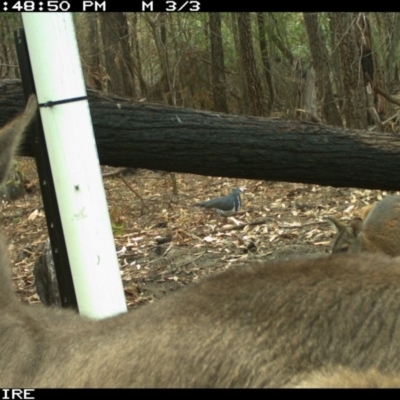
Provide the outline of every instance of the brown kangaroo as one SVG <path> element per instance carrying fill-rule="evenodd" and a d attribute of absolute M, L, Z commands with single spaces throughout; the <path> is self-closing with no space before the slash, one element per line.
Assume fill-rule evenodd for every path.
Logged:
<path fill-rule="evenodd" d="M 340 367 L 338 367 L 332 370 L 327 369 L 314 372 L 307 375 L 302 379 L 296 383 L 287 385 L 286 387 L 297 388 L 369 388 L 400 388 L 400 377 L 397 375 L 385 374 L 385 375 L 374 369 L 363 371 L 356 371 L 351 369 Z"/>
<path fill-rule="evenodd" d="M 365 375 L 377 374 L 374 379 L 379 383 L 379 376 L 400 376 L 400 262 L 393 258 L 367 255 L 338 255 L 316 259 L 303 259 L 273 263 L 261 263 L 231 269 L 180 290 L 155 303 L 123 315 L 100 321 L 87 320 L 70 310 L 32 307 L 22 304 L 13 293 L 4 239 L 0 237 L 0 387 L 285 387 L 301 387 L 305 385 L 336 386 L 338 375 L 346 387 L 347 371 L 358 376 L 358 380 L 349 380 L 349 385 L 365 385 Z M 19 138 L 35 114 L 37 100 L 31 95 L 24 114 L 0 130 L 0 175 L 3 180 Z"/>
<path fill-rule="evenodd" d="M 333 224 L 338 233 L 333 242 L 332 249 L 332 253 L 344 252 L 357 253 L 363 251 L 377 253 L 384 253 L 393 256 L 400 256 L 400 195 L 391 195 L 386 197 L 374 205 L 364 207 L 362 211 L 362 219 L 356 218 L 350 221 L 350 227 L 333 217 L 327 217 Z"/>

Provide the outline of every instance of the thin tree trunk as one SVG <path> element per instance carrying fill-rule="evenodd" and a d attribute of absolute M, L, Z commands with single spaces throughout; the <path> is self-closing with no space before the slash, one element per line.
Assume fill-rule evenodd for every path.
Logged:
<path fill-rule="evenodd" d="M 269 89 L 269 100 L 267 108 L 269 115 L 275 102 L 276 93 L 271 72 L 271 68 L 270 59 L 268 52 L 268 46 L 266 38 L 265 21 L 265 13 L 259 12 L 257 14 L 257 21 L 259 37 L 259 43 L 262 61 L 264 69 L 265 78 Z"/>
<path fill-rule="evenodd" d="M 238 18 L 239 39 L 241 55 L 243 64 L 243 68 L 245 75 L 248 93 L 249 93 L 250 111 L 252 115 L 259 116 L 263 116 L 267 115 L 261 79 L 257 70 L 251 28 L 250 13 L 239 13 Z"/>
<path fill-rule="evenodd" d="M 119 33 L 120 13 L 100 13 L 101 32 L 104 49 L 104 58 L 105 66 L 108 77 L 106 87 L 107 91 L 114 94 L 123 95 L 127 92 L 123 78 L 123 74 L 125 73 Z"/>
<path fill-rule="evenodd" d="M 329 66 L 325 41 L 320 28 L 317 14 L 313 13 L 303 13 L 303 16 L 308 36 L 313 63 L 316 74 L 316 79 L 317 95 L 318 99 L 322 105 L 322 117 L 328 124 L 333 125 L 342 126 L 342 122 L 337 108 L 335 103 L 330 78 Z"/>
<path fill-rule="evenodd" d="M 152 33 L 153 37 L 156 47 L 159 59 L 160 67 L 162 72 L 161 77 L 161 85 L 163 92 L 163 96 L 165 103 L 171 105 L 175 103 L 175 98 L 173 90 L 171 83 L 168 57 L 167 48 L 166 31 L 165 22 L 165 13 L 159 13 L 153 17 L 151 16 L 145 16 L 148 23 L 151 28 Z M 159 22 L 159 26 L 156 22 L 158 18 Z"/>
<path fill-rule="evenodd" d="M 229 112 L 227 99 L 226 86 L 226 81 L 224 69 L 225 68 L 221 30 L 221 17 L 220 13 L 209 13 L 210 42 L 211 50 L 211 73 L 213 92 L 214 111 Z"/>
<path fill-rule="evenodd" d="M 134 63 L 134 68 L 135 74 L 139 82 L 140 92 L 141 96 L 148 98 L 148 90 L 147 85 L 144 79 L 142 69 L 141 55 L 140 51 L 138 35 L 139 26 L 139 20 L 138 22 L 139 14 L 137 13 L 133 13 L 132 18 L 132 34 L 133 50 L 135 62 Z"/>
<path fill-rule="evenodd" d="M 230 23 L 233 35 L 236 55 L 236 62 L 238 74 L 238 84 L 240 95 L 239 102 L 239 112 L 245 114 L 249 114 L 249 95 L 245 81 L 246 81 L 243 68 L 243 64 L 241 60 L 241 54 L 239 42 L 239 35 L 237 21 L 237 13 L 230 13 Z M 233 94 L 236 98 L 234 90 L 233 88 Z"/>
<path fill-rule="evenodd" d="M 338 36 L 338 43 L 344 92 L 344 104 L 343 109 L 346 122 L 346 127 L 350 128 L 363 129 L 367 128 L 367 110 L 364 79 L 361 64 L 361 57 L 360 50 L 357 45 L 354 20 L 351 13 L 333 13 L 334 26 Z"/>

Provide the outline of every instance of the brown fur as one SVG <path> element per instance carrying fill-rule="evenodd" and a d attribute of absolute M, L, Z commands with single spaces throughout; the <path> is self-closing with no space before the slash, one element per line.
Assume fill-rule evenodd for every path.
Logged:
<path fill-rule="evenodd" d="M 371 204 L 366 206 L 361 209 L 361 220 L 364 221 L 371 210 L 375 205 L 376 204 Z"/>
<path fill-rule="evenodd" d="M 400 261 L 382 256 L 335 256 L 316 259 L 304 259 L 234 268 L 182 289 L 158 302 L 120 316 L 101 321 L 91 321 L 67 310 L 31 307 L 21 304 L 12 293 L 5 243 L 0 239 L 0 387 L 277 387 L 310 384 L 333 386 L 334 381 L 315 380 L 315 371 L 332 371 L 340 374 L 340 368 L 368 373 L 373 369 L 383 375 L 400 373 Z M 20 116 L 13 123 L 15 140 L 29 122 Z M 4 167 L 10 149 L 2 144 L 0 148 L 0 165 Z M 27 107 L 27 116 L 33 103 L 32 97 Z M 7 129 L 0 130 L 0 144 L 2 135 L 7 134 Z"/>
<path fill-rule="evenodd" d="M 333 242 L 332 249 L 332 253 L 344 252 L 357 253 L 364 251 L 374 253 L 384 253 L 391 256 L 400 256 L 400 196 L 396 195 L 389 195 L 376 204 L 365 207 L 362 211 L 362 220 L 358 218 L 352 220 L 349 226 L 339 221 L 333 217 L 328 218 L 334 225 L 338 233 Z"/>
<path fill-rule="evenodd" d="M 290 384 L 286 387 L 301 388 L 400 388 L 400 377 L 397 375 L 383 374 L 374 369 L 365 371 L 357 371 L 341 367 L 339 367 L 332 370 L 325 370 L 317 371 L 306 376 L 296 384 Z"/>

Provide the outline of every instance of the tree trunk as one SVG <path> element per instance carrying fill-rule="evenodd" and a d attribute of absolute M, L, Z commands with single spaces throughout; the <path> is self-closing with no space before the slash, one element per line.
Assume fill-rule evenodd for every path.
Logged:
<path fill-rule="evenodd" d="M 363 72 L 361 66 L 361 54 L 356 41 L 355 26 L 352 14 L 348 13 L 333 13 L 333 18 L 335 29 L 338 39 L 338 44 L 340 59 L 344 93 L 344 103 L 343 110 L 346 122 L 346 127 L 350 128 L 363 129 L 367 128 L 367 108 L 364 79 Z"/>
<path fill-rule="evenodd" d="M 168 57 L 166 36 L 165 17 L 165 13 L 159 13 L 155 16 L 145 15 L 146 20 L 150 27 L 156 47 L 158 55 L 161 72 L 161 82 L 163 98 L 165 103 L 170 105 L 174 104 L 176 100 L 175 96 L 175 92 L 173 89 L 170 74 L 169 62 Z M 159 24 L 155 23 L 159 20 Z"/>
<path fill-rule="evenodd" d="M 211 50 L 211 71 L 213 91 L 214 110 L 227 113 L 229 112 L 227 99 L 226 86 L 226 81 L 224 69 L 225 68 L 221 30 L 221 17 L 220 13 L 209 13 L 210 42 Z"/>
<path fill-rule="evenodd" d="M 132 97 L 136 95 L 136 92 L 134 82 L 134 60 L 132 56 L 132 51 L 129 38 L 130 39 L 128 23 L 126 13 L 116 13 L 116 24 L 118 29 L 117 33 L 119 38 L 121 49 L 122 72 L 122 76 L 123 84 L 125 91 L 125 95 Z"/>
<path fill-rule="evenodd" d="M 237 13 L 230 13 L 230 26 L 232 31 L 234 44 L 235 48 L 236 58 L 236 64 L 238 73 L 237 86 L 240 91 L 240 96 L 237 96 L 236 93 L 235 88 L 232 89 L 232 96 L 238 99 L 239 112 L 243 114 L 249 114 L 249 95 L 245 81 L 243 66 L 241 59 L 241 55 L 239 41 L 239 36 L 237 20 Z"/>
<path fill-rule="evenodd" d="M 378 29 L 377 31 L 381 34 L 379 39 L 383 44 L 378 53 L 380 64 L 385 67 L 382 68 L 384 76 L 385 87 L 389 88 L 392 83 L 398 79 L 396 75 L 397 65 L 397 49 L 400 39 L 400 14 L 397 12 L 384 12 L 380 13 L 376 13 L 375 16 L 377 23 Z"/>
<path fill-rule="evenodd" d="M 316 75 L 317 96 L 322 106 L 322 116 L 325 122 L 332 125 L 342 126 L 342 122 L 337 108 L 335 104 L 330 77 L 330 73 L 325 40 L 322 35 L 318 20 L 317 14 L 311 13 L 303 13 L 304 20 L 308 36 L 313 63 Z"/>
<path fill-rule="evenodd" d="M 124 58 L 121 46 L 121 34 L 120 30 L 126 21 L 122 13 L 113 12 L 111 13 L 104 13 L 100 14 L 101 32 L 104 49 L 104 62 L 108 76 L 107 85 L 107 92 L 118 95 L 130 95 L 132 92 L 129 82 L 125 78 L 131 74 L 125 69 Z"/>
<path fill-rule="evenodd" d="M 22 27 L 21 14 L 15 13 L 2 13 L 0 16 L 0 35 L 1 39 L 0 44 L 0 79 L 9 79 L 20 78 L 20 73 L 18 65 L 13 32 Z"/>
<path fill-rule="evenodd" d="M 85 81 L 89 87 L 99 90 L 105 90 L 106 83 L 104 69 L 101 64 L 100 56 L 100 36 L 98 20 L 100 14 L 94 13 L 82 13 L 79 15 L 74 15 L 74 20 L 77 32 L 78 32 L 77 36 L 82 63 L 82 67 L 85 79 Z"/>
<path fill-rule="evenodd" d="M 259 44 L 264 72 L 269 91 L 268 113 L 269 115 L 275 102 L 276 93 L 271 72 L 271 66 L 269 57 L 268 48 L 266 37 L 265 20 L 265 13 L 261 12 L 257 12 L 257 22 L 259 38 Z"/>
<path fill-rule="evenodd" d="M 133 63 L 135 74 L 139 82 L 140 89 L 140 93 L 142 97 L 148 98 L 148 88 L 143 76 L 142 67 L 141 57 L 139 45 L 138 32 L 139 29 L 138 24 L 138 20 L 139 16 L 138 13 L 133 13 L 132 18 L 132 38 L 134 58 L 134 65 Z"/>
<path fill-rule="evenodd" d="M 266 110 L 261 80 L 257 70 L 252 37 L 250 17 L 250 13 L 241 13 L 238 16 L 238 21 L 239 39 L 241 55 L 243 64 L 243 68 L 245 75 L 250 104 L 250 111 L 252 115 L 259 116 L 266 116 Z"/>

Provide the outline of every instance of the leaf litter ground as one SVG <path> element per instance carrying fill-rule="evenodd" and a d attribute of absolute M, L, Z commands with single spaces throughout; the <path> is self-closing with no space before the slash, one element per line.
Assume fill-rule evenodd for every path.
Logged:
<path fill-rule="evenodd" d="M 227 269 L 232 266 L 258 260 L 281 259 L 309 253 L 329 253 L 331 240 L 335 233 L 323 217 L 331 215 L 347 220 L 359 215 L 362 207 L 380 200 L 387 192 L 372 190 L 327 187 L 296 183 L 258 181 L 209 177 L 187 174 L 172 174 L 139 169 L 134 175 L 104 177 L 104 183 L 128 308 L 133 308 L 145 303 L 156 301 L 167 294 L 204 277 Z M 47 237 L 47 230 L 34 161 L 27 158 L 20 158 L 18 168 L 22 173 L 29 191 L 24 197 L 9 203 L 2 202 L 3 229 L 8 241 L 8 247 L 16 290 L 22 301 L 33 304 L 41 304 L 34 285 L 33 266 L 43 250 Z M 239 213 L 231 217 L 222 217 L 211 211 L 191 206 L 195 203 L 228 194 L 237 186 L 243 186 L 247 189 L 242 196 L 242 207 Z M 102 167 L 103 174 L 115 170 L 111 168 Z M 173 193 L 175 177 L 178 194 Z"/>

